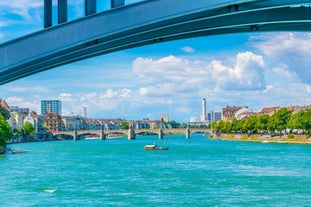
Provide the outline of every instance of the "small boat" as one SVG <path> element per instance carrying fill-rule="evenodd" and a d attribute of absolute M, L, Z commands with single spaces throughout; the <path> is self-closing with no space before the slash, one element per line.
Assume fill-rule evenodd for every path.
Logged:
<path fill-rule="evenodd" d="M 158 146 L 154 144 L 152 145 L 146 145 L 144 146 L 144 150 L 168 150 L 168 147 L 158 147 Z"/>
<path fill-rule="evenodd" d="M 85 135 L 85 140 L 91 140 L 100 139 L 100 137 L 96 135 L 87 135 L 86 137 Z"/>
<path fill-rule="evenodd" d="M 109 134 L 105 137 L 108 139 L 116 139 L 123 138 L 123 135 L 117 134 Z"/>
<path fill-rule="evenodd" d="M 25 150 L 19 150 L 13 149 L 11 150 L 12 154 L 25 153 L 29 151 Z"/>
<path fill-rule="evenodd" d="M 98 137 L 86 137 L 85 140 L 98 140 L 100 138 Z"/>

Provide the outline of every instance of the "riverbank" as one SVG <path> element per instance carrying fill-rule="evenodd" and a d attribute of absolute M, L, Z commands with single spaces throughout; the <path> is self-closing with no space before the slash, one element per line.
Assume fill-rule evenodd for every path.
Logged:
<path fill-rule="evenodd" d="M 306 135 L 294 135 L 290 134 L 279 136 L 275 136 L 271 137 L 270 135 L 266 135 L 254 134 L 250 135 L 244 134 L 221 134 L 221 136 L 217 137 L 212 137 L 212 139 L 218 139 L 234 141 L 251 142 L 273 143 L 292 144 L 311 144 L 311 138 Z"/>

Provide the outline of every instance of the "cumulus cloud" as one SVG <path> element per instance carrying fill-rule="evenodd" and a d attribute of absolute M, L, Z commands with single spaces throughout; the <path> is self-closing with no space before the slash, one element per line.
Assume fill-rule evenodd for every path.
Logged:
<path fill-rule="evenodd" d="M 24 98 L 15 96 L 12 96 L 5 99 L 9 106 L 17 106 L 21 107 L 28 108 L 33 111 L 40 113 L 40 102 L 35 99 L 29 100 L 29 97 Z"/>
<path fill-rule="evenodd" d="M 284 68 L 288 71 L 288 73 L 296 75 L 301 82 L 306 83 L 311 83 L 311 78 L 310 80 L 311 72 L 310 58 L 311 44 L 310 45 L 311 38 L 311 33 L 278 33 L 267 36 L 265 35 L 259 36 L 259 39 L 252 39 L 252 45 L 259 50 L 272 61 L 283 66 L 279 67 Z"/>
<path fill-rule="evenodd" d="M 141 88 L 141 94 L 147 94 L 147 91 L 154 94 L 158 94 L 165 90 L 168 94 L 172 89 L 175 93 L 177 89 L 183 90 L 189 90 L 189 92 L 197 88 L 210 87 L 217 87 L 229 90 L 260 90 L 265 88 L 264 71 L 265 64 L 262 56 L 249 52 L 237 53 L 235 64 L 229 65 L 225 65 L 221 60 L 212 60 L 211 62 L 207 62 L 200 60 L 189 60 L 176 57 L 172 55 L 158 59 L 150 58 L 143 58 L 141 57 L 134 60 L 132 67 L 135 74 L 142 79 L 147 80 L 155 84 L 146 88 Z M 155 85 L 158 86 L 156 90 Z"/>

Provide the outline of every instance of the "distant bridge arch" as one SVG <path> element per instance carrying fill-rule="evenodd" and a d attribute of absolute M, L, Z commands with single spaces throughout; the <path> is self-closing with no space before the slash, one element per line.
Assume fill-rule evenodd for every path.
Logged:
<path fill-rule="evenodd" d="M 215 0 L 211 1 L 203 0 L 159 0 L 155 1 L 151 0 L 123 6 L 95 14 L 92 5 L 95 0 L 86 0 L 88 8 L 86 17 L 66 22 L 62 16 L 60 24 L 7 42 L 0 45 L 0 85 L 33 74 L 63 65 L 96 56 L 126 49 L 161 42 L 196 37 L 221 34 L 266 31 L 311 31 L 311 9 L 309 0 Z M 116 6 L 125 0 L 112 0 Z M 60 9 L 61 15 L 66 15 Z"/>
<path fill-rule="evenodd" d="M 206 128 L 201 129 L 195 128 L 196 129 L 182 128 L 173 128 L 171 129 L 132 129 L 124 130 L 120 129 L 112 130 L 82 130 L 68 131 L 64 131 L 52 132 L 54 137 L 55 136 L 62 135 L 72 136 L 74 140 L 77 140 L 81 135 L 94 134 L 98 135 L 100 140 L 106 139 L 108 135 L 116 135 L 114 134 L 122 135 L 126 136 L 127 134 L 128 139 L 135 139 L 136 135 L 150 135 L 150 133 L 158 135 L 159 139 L 162 139 L 164 135 L 177 134 L 185 134 L 187 139 L 190 138 L 191 134 L 200 132 L 201 133 L 211 133 L 211 130 Z"/>

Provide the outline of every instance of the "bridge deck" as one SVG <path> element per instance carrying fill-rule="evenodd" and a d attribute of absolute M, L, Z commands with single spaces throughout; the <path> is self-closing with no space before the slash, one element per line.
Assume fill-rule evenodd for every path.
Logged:
<path fill-rule="evenodd" d="M 0 45 L 0 85 L 35 73 L 69 63 L 99 55 L 149 44 L 160 42 L 193 37 L 231 33 L 253 32 L 260 31 L 311 31 L 311 7 L 296 6 L 310 3 L 310 0 L 272 0 L 268 1 L 262 0 L 217 0 L 213 1 L 199 0 L 192 1 L 186 0 L 159 0 L 155 1 L 144 1 L 99 13 L 53 27 L 4 43 Z"/>

